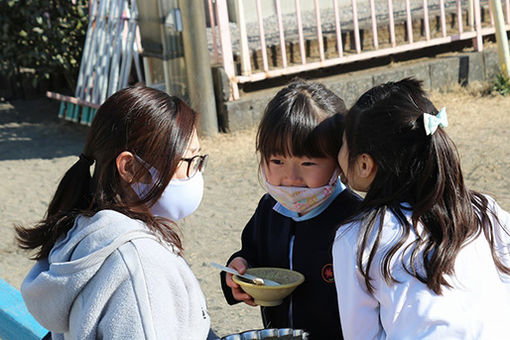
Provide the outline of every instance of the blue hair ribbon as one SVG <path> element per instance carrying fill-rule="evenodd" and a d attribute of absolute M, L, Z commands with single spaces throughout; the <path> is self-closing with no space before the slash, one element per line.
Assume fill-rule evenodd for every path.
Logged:
<path fill-rule="evenodd" d="M 426 135 L 432 135 L 437 130 L 438 126 L 440 126 L 444 128 L 448 126 L 448 121 L 445 107 L 444 107 L 436 114 L 438 115 L 433 115 L 426 113 L 423 114 L 424 126 Z"/>

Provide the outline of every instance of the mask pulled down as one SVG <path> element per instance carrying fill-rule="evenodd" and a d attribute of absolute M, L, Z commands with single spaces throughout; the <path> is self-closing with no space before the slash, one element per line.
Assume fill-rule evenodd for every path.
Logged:
<path fill-rule="evenodd" d="M 267 191 L 274 199 L 286 208 L 297 213 L 304 214 L 316 208 L 330 197 L 334 190 L 339 176 L 338 171 L 334 171 L 333 175 L 327 185 L 315 188 L 303 187 L 277 186 L 269 183 L 265 174 L 265 183 Z"/>

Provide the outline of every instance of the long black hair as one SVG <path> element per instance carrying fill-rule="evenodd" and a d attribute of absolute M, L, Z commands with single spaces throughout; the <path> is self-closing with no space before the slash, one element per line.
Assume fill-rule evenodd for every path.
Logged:
<path fill-rule="evenodd" d="M 362 204 L 359 218 L 362 226 L 358 244 L 357 262 L 369 291 L 373 290 L 368 274 L 379 245 L 385 212 L 389 210 L 398 218 L 403 229 L 399 239 L 384 255 L 381 265 L 383 276 L 388 283 L 396 282 L 390 270 L 391 259 L 403 245 L 411 232 L 416 232 L 419 237 L 405 249 L 410 255 L 410 263 L 404 265 L 405 270 L 440 295 L 443 286 L 450 286 L 445 276 L 453 274 L 456 256 L 465 244 L 483 232 L 490 245 L 495 264 L 502 273 L 510 274 L 510 268 L 506 267 L 498 257 L 494 248 L 493 227 L 490 216 L 498 223 L 497 219 L 488 207 L 488 200 L 484 195 L 467 189 L 463 177 L 457 148 L 441 126 L 431 135 L 425 134 L 423 114 L 437 115 L 438 111 L 427 97 L 419 81 L 408 78 L 397 82 L 389 82 L 375 87 L 363 94 L 347 114 L 345 125 L 345 134 L 351 166 L 360 154 L 369 154 L 374 160 L 378 169 Z M 412 212 L 411 223 L 405 218 L 403 202 L 409 203 Z M 368 259 L 367 264 L 362 264 L 363 257 Z M 423 226 L 423 231 L 417 227 L 419 223 Z"/>
<path fill-rule="evenodd" d="M 31 228 L 16 226 L 18 245 L 24 249 L 39 249 L 33 259 L 46 258 L 57 239 L 71 228 L 77 215 L 91 216 L 102 209 L 112 209 L 131 217 L 144 221 L 150 229 L 159 234 L 165 240 L 182 250 L 182 244 L 173 222 L 152 216 L 148 209 L 140 212 L 139 206 L 148 208 L 154 204 L 167 186 L 187 148 L 196 125 L 197 114 L 180 99 L 158 90 L 142 86 L 136 86 L 121 90 L 111 96 L 102 104 L 93 120 L 82 154 L 77 162 L 65 173 L 49 205 L 44 219 Z M 160 175 L 152 188 L 142 199 L 132 200 L 123 188 L 121 179 L 116 166 L 116 158 L 122 151 L 130 151 L 159 170 Z M 145 167 L 139 166 L 133 180 L 138 181 L 145 173 Z M 93 175 L 91 177 L 90 166 L 95 163 Z"/>

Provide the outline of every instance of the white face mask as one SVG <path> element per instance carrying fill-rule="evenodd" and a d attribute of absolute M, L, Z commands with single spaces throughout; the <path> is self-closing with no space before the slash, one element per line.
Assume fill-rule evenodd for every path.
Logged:
<path fill-rule="evenodd" d="M 153 215 L 167 218 L 171 220 L 176 221 L 192 214 L 198 207 L 202 199 L 204 184 L 202 173 L 199 170 L 193 177 L 186 179 L 172 179 L 169 183 L 156 203 L 150 209 Z M 140 198 L 144 197 L 150 190 L 152 185 L 141 183 L 132 183 L 132 188 Z M 157 178 L 158 174 L 157 170 L 152 167 L 149 170 L 153 178 Z"/>

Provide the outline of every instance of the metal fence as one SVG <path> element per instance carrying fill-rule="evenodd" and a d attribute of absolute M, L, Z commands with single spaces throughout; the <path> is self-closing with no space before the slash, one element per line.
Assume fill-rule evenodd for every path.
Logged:
<path fill-rule="evenodd" d="M 232 101 L 239 98 L 238 84 L 247 83 L 312 70 L 446 44 L 462 40 L 472 40 L 477 51 L 483 50 L 483 36 L 495 34 L 494 21 L 490 0 L 482 0 L 300 0 L 205 0 L 208 6 L 208 29 L 211 57 L 224 68 L 230 82 Z M 510 31 L 510 0 L 502 0 L 506 19 L 505 30 Z"/>

